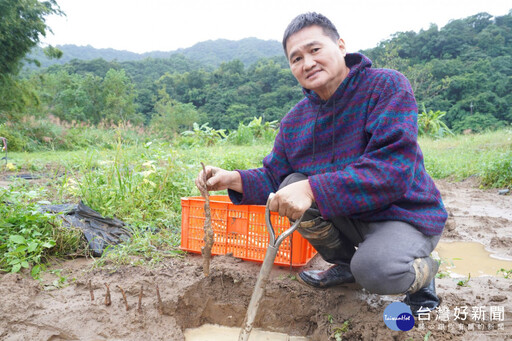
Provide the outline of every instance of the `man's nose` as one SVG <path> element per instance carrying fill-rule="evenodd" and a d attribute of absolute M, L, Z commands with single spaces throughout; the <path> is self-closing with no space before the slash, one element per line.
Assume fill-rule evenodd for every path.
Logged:
<path fill-rule="evenodd" d="M 316 65 L 316 62 L 313 56 L 311 55 L 305 55 L 304 58 L 304 66 L 306 70 L 308 70 L 312 68 Z"/>

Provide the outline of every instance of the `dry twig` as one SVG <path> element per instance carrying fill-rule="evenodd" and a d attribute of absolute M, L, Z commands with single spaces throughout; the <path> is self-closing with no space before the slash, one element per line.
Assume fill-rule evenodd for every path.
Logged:
<path fill-rule="evenodd" d="M 142 313 L 142 305 L 141 301 L 142 303 L 143 289 L 143 285 L 141 285 L 140 293 L 139 294 L 138 307 L 137 309 L 138 313 Z"/>
<path fill-rule="evenodd" d="M 105 299 L 105 304 L 106 306 L 110 306 L 111 304 L 111 296 L 109 286 L 106 282 L 105 285 L 107 289 Z"/>
<path fill-rule="evenodd" d="M 123 288 L 118 285 L 115 287 L 119 288 L 122 294 L 124 302 L 126 307 L 126 311 L 130 310 L 129 309 L 129 306 L 127 300 L 126 295 L 123 289 Z"/>
<path fill-rule="evenodd" d="M 158 311 L 160 315 L 163 315 L 163 306 L 159 290 L 159 287 L 157 283 L 156 285 L 156 291 L 157 297 Z"/>
<path fill-rule="evenodd" d="M 204 237 L 205 245 L 201 248 L 201 252 L 203 257 L 203 272 L 205 276 L 209 275 L 210 262 L 211 256 L 211 251 L 214 241 L 214 235 L 212 227 L 211 214 L 209 195 L 206 185 L 207 179 L 206 171 L 205 166 L 202 161 L 201 164 L 203 169 L 203 173 L 205 188 L 200 192 L 205 199 L 204 209 L 205 213 L 204 231 L 205 233 Z"/>
<path fill-rule="evenodd" d="M 90 279 L 88 285 L 89 289 L 91 298 L 91 301 L 94 301 L 94 294 L 91 281 Z"/>

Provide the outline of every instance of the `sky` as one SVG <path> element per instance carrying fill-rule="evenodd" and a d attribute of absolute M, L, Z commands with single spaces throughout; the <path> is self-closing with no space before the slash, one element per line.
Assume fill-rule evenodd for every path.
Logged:
<path fill-rule="evenodd" d="M 56 0 L 65 16 L 49 16 L 46 22 L 53 32 L 41 39 L 43 44 L 60 45 L 67 44 L 90 45 L 96 48 L 112 48 L 140 53 L 154 51 L 171 51 L 192 46 L 199 42 L 218 39 L 238 40 L 249 37 L 280 41 L 287 25 L 298 14 L 310 11 L 322 13 L 334 23 L 345 42 L 349 52 L 375 47 L 381 41 L 389 38 L 393 33 L 426 29 L 435 23 L 440 29 L 451 20 L 464 18 L 484 11 L 494 16 L 506 15 L 512 8 L 512 0 L 360 0 L 356 1 L 334 0 L 192 0 Z"/>

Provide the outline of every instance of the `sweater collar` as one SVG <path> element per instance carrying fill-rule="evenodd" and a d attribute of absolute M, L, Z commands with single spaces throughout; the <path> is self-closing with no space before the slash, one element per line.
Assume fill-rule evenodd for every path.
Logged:
<path fill-rule="evenodd" d="M 337 89 L 331 97 L 326 101 L 322 100 L 314 91 L 303 88 L 303 92 L 306 97 L 311 101 L 316 104 L 322 104 L 330 106 L 333 101 L 337 101 L 339 99 L 344 95 L 347 85 L 353 77 L 366 68 L 370 68 L 372 64 L 371 60 L 362 54 L 358 53 L 350 53 L 345 56 L 345 61 L 346 65 L 350 68 L 350 72 Z"/>

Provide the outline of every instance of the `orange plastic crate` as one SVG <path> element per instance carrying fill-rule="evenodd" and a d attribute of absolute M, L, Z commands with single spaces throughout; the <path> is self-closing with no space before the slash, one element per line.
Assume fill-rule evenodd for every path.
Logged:
<path fill-rule="evenodd" d="M 268 245 L 269 237 L 265 222 L 265 206 L 257 205 L 234 205 L 226 195 L 210 196 L 210 203 L 212 226 L 214 233 L 214 244 L 212 248 L 212 255 L 220 255 L 230 253 L 235 257 L 250 261 L 263 262 Z M 187 197 L 181 199 L 182 212 L 181 249 L 189 252 L 200 253 L 204 243 L 204 223 L 205 219 L 204 208 L 204 197 Z M 300 267 L 304 266 L 317 252 L 308 241 L 296 231 L 282 242 L 274 262 L 276 265 Z M 271 222 L 277 237 L 290 227 L 288 219 L 281 217 L 275 212 L 271 212 Z"/>

